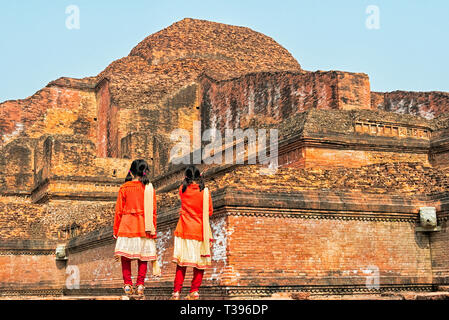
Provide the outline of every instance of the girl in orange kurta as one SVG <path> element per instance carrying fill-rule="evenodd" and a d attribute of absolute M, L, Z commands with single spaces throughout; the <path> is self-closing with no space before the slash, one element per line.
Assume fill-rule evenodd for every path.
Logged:
<path fill-rule="evenodd" d="M 173 262 L 177 263 L 177 266 L 172 299 L 178 299 L 181 291 L 186 271 L 186 267 L 193 267 L 193 279 L 191 284 L 190 293 L 186 299 L 199 299 L 198 291 L 201 284 L 204 273 L 204 269 L 211 265 L 211 258 L 210 254 L 204 255 L 201 250 L 203 242 L 203 202 L 204 182 L 199 170 L 194 166 L 189 166 L 185 172 L 185 178 L 179 190 L 179 194 L 181 199 L 181 207 L 179 220 L 174 233 L 174 249 Z M 213 214 L 212 200 L 209 194 L 208 200 L 209 216 Z"/>
<path fill-rule="evenodd" d="M 133 292 L 131 274 L 131 260 L 138 260 L 138 275 L 136 284 L 137 290 L 137 294 L 143 295 L 144 289 L 144 281 L 147 271 L 148 261 L 157 261 L 155 240 L 156 234 L 157 214 L 156 195 L 148 178 L 149 172 L 148 164 L 143 160 L 135 160 L 132 164 L 125 182 L 120 188 L 117 199 L 113 231 L 114 238 L 117 239 L 114 256 L 121 259 L 125 293 L 130 294 Z M 148 215 L 148 203 L 152 203 L 150 197 L 152 197 L 153 208 L 152 212 Z M 152 225 L 148 220 L 145 224 L 145 215 L 150 217 L 152 213 Z M 147 208 L 147 212 L 145 212 L 145 197 L 147 197 Z"/>

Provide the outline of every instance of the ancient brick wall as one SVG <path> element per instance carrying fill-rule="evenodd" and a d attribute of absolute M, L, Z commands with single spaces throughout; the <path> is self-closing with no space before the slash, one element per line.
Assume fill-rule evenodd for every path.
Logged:
<path fill-rule="evenodd" d="M 379 285 L 386 286 L 421 284 L 432 284 L 430 247 L 428 239 L 415 235 L 415 227 L 413 223 L 396 221 L 361 221 L 340 219 L 322 212 L 323 217 L 310 219 L 304 218 L 259 215 L 250 211 L 244 215 L 229 217 L 229 224 L 233 231 L 228 239 L 229 265 L 233 267 L 233 277 L 228 277 L 226 285 L 253 286 L 278 286 L 301 285 L 310 286 L 315 285 L 330 286 L 343 285 L 364 287 L 371 272 L 379 272 Z"/>
<path fill-rule="evenodd" d="M 206 273 L 203 290 L 205 296 L 224 297 L 247 295 L 256 287 L 263 297 L 296 285 L 296 290 L 310 290 L 319 286 L 323 292 L 340 292 L 338 288 L 349 287 L 355 292 L 365 292 L 370 272 L 379 272 L 379 283 L 383 290 L 429 290 L 432 284 L 431 257 L 428 237 L 415 232 L 418 208 L 431 203 L 426 195 L 444 192 L 447 188 L 449 176 L 444 172 L 417 163 L 372 165 L 356 169 L 343 168 L 330 170 L 281 168 L 278 172 L 281 176 L 260 176 L 257 166 L 239 166 L 218 171 L 214 166 L 206 170 L 205 175 L 213 196 L 215 214 L 211 221 L 215 242 L 213 249 L 213 266 Z M 53 201 L 44 207 L 48 209 L 38 222 L 45 228 L 47 238 L 56 237 L 63 226 L 78 225 L 78 233 L 61 240 L 68 244 L 69 259 L 66 265 L 79 268 L 80 290 L 67 290 L 62 280 L 61 285 L 66 294 L 104 294 L 108 292 L 120 292 L 121 282 L 120 265 L 112 259 L 114 242 L 111 236 L 114 201 L 95 204 L 89 202 L 75 203 L 62 201 Z M 158 236 L 157 245 L 163 272 L 162 278 L 154 278 L 149 275 L 147 280 L 148 294 L 156 297 L 167 296 L 171 293 L 174 276 L 174 265 L 171 261 L 173 246 L 173 232 L 177 222 L 179 203 L 176 185 L 165 185 L 170 188 L 158 194 Z M 53 284 L 29 281 L 26 288 L 48 287 Z M 233 294 L 224 288 L 231 287 Z M 188 277 L 185 286 L 189 285 Z"/>
<path fill-rule="evenodd" d="M 287 287 L 303 286 L 304 291 L 319 285 L 322 291 L 331 290 L 338 292 L 339 286 L 350 287 L 355 292 L 364 292 L 370 272 L 379 271 L 379 284 L 386 290 L 407 290 L 424 288 L 428 290 L 432 281 L 430 265 L 429 239 L 415 234 L 416 210 L 423 202 L 388 198 L 374 194 L 371 198 L 340 193 L 334 198 L 312 193 L 293 193 L 277 196 L 275 205 L 271 196 L 263 197 L 266 191 L 252 192 L 233 191 L 228 188 L 226 192 L 217 190 L 213 192 L 215 213 L 211 221 L 215 242 L 213 249 L 213 265 L 206 273 L 202 289 L 204 296 L 229 297 L 223 288 L 231 286 L 237 296 L 257 287 L 261 295 L 270 295 Z M 93 292 L 99 294 L 121 286 L 120 265 L 112 261 L 113 245 L 110 229 L 102 234 L 96 231 L 94 235 L 89 234 L 74 239 L 69 244 L 69 265 L 77 265 L 80 271 L 81 289 L 70 294 Z M 156 297 L 168 296 L 172 289 L 174 274 L 174 264 L 170 262 L 173 249 L 173 231 L 176 224 L 178 207 L 169 205 L 170 201 L 160 203 L 157 245 L 163 272 L 162 278 L 153 278 L 150 273 L 147 279 L 148 295 Z M 190 270 L 184 287 L 189 286 Z"/>
<path fill-rule="evenodd" d="M 96 152 L 96 145 L 90 140 L 84 139 L 80 136 L 58 135 L 45 137 L 36 149 L 43 150 L 36 158 L 36 163 L 40 165 L 37 169 L 37 175 L 36 186 L 46 181 L 46 179 L 53 177 L 76 177 L 79 179 L 90 179 L 86 177 L 97 177 L 100 181 L 108 178 L 113 180 L 124 179 L 129 169 L 131 160 L 127 159 L 113 158 L 98 158 L 95 156 Z"/>
<path fill-rule="evenodd" d="M 449 168 L 449 151 L 447 147 L 447 145 L 445 149 L 443 152 L 434 153 L 430 154 L 430 160 L 433 166 L 441 168 Z"/>
<path fill-rule="evenodd" d="M 95 129 L 93 125 L 95 115 L 91 114 L 96 111 L 95 97 L 90 88 L 70 87 L 66 87 L 53 84 L 49 85 L 32 96 L 26 99 L 21 100 L 9 101 L 0 104 L 0 135 L 1 141 L 6 142 L 17 135 L 25 133 L 32 137 L 37 137 L 45 133 L 74 134 L 83 134 L 90 137 L 95 136 Z"/>
<path fill-rule="evenodd" d="M 116 109 L 112 104 L 109 91 L 109 81 L 104 80 L 99 83 L 96 94 L 97 106 L 97 156 L 102 158 L 116 156 L 118 152 L 117 122 L 118 122 Z"/>
<path fill-rule="evenodd" d="M 224 185 L 233 184 L 235 188 L 243 190 L 261 190 L 265 192 L 296 191 L 305 190 L 324 189 L 346 191 L 357 190 L 363 193 L 382 193 L 404 196 L 421 194 L 422 195 L 445 192 L 449 181 L 449 173 L 418 163 L 386 163 L 369 165 L 358 168 L 343 168 L 325 169 L 317 168 L 311 169 L 289 168 L 279 168 L 276 174 L 271 176 L 261 176 L 255 166 L 248 165 L 242 166 L 231 173 L 224 173 L 222 179 L 215 179 L 218 185 Z M 278 174 L 284 178 L 278 179 Z"/>
<path fill-rule="evenodd" d="M 34 159 L 35 145 L 36 143 L 34 139 L 26 138 L 17 138 L 1 148 L 2 156 L 0 159 L 0 192 L 3 194 L 27 194 L 33 186 L 34 180 Z"/>
<path fill-rule="evenodd" d="M 313 108 L 320 109 L 371 109 L 370 98 L 369 79 L 365 74 L 355 74 L 335 71 L 325 72 L 302 72 L 294 73 L 290 72 L 260 73 L 246 75 L 235 79 L 217 82 L 210 78 L 204 76 L 201 81 L 202 112 L 203 128 L 217 128 L 221 130 L 225 128 L 235 128 L 242 127 L 249 122 L 252 117 L 259 115 L 264 115 L 264 121 L 277 123 L 293 115 Z"/>
<path fill-rule="evenodd" d="M 95 97 L 90 88 L 81 86 L 75 82 L 72 87 L 66 87 L 67 83 L 60 83 L 56 81 L 29 98 L 22 100 L 5 102 L 0 108 L 0 112 L 4 113 L 1 120 L 4 124 L 9 122 L 8 126 L 3 126 L 6 131 L 1 133 L 3 143 L 1 147 L 3 155 L 0 159 L 0 187 L 2 194 L 29 194 L 37 181 L 47 174 L 47 162 L 52 160 L 48 152 L 48 135 L 55 134 L 67 135 L 79 139 L 87 139 L 96 143 L 96 129 L 93 124 L 95 118 L 96 106 Z M 10 130 L 11 126 L 21 126 L 13 135 Z M 72 155 L 78 151 L 72 149 Z"/>
<path fill-rule="evenodd" d="M 376 92 L 371 92 L 371 103 L 373 108 L 388 111 L 404 114 L 414 114 L 428 119 L 432 119 L 449 111 L 449 93 L 445 92 L 420 92 L 398 91 L 391 92 L 384 93 Z"/>
<path fill-rule="evenodd" d="M 337 79 L 338 99 L 338 108 L 343 110 L 360 109 L 371 109 L 370 96 L 370 86 L 369 79 L 367 75 L 363 73 L 355 73 L 336 71 L 330 71 L 336 74 Z"/>
<path fill-rule="evenodd" d="M 434 283 L 438 285 L 448 285 L 449 281 L 449 253 L 447 249 L 449 241 L 449 230 L 448 226 L 449 208 L 449 185 L 447 185 L 445 191 L 438 193 L 434 195 L 436 211 L 437 211 L 437 225 L 442 229 L 439 231 L 430 233 L 430 237 L 432 252 L 432 271 L 434 279 Z"/>
<path fill-rule="evenodd" d="M 0 239 L 4 240 L 7 239 L 46 239 L 45 230 L 41 224 L 41 220 L 45 214 L 45 210 L 39 205 L 31 203 L 30 199 L 20 197 L 0 196 L 0 224 L 2 227 L 0 230 Z"/>
<path fill-rule="evenodd" d="M 3 295 L 18 295 L 19 299 L 25 295 L 54 295 L 61 294 L 65 283 L 66 276 L 64 267 L 56 262 L 52 250 L 51 254 L 10 254 L 0 253 L 0 279 L 3 279 L 0 283 L 0 289 Z"/>
<path fill-rule="evenodd" d="M 377 164 L 355 168 L 339 168 L 328 170 L 319 169 L 279 168 L 277 173 L 272 176 L 260 176 L 257 166 L 246 165 L 214 173 L 214 179 L 210 181 L 210 187 L 213 193 L 221 188 L 229 186 L 241 191 L 257 190 L 275 194 L 282 191 L 293 192 L 324 189 L 346 191 L 357 190 L 365 194 L 375 193 L 388 194 L 395 194 L 399 197 L 418 194 L 423 195 L 438 194 L 446 191 L 449 180 L 449 173 L 416 163 L 392 163 L 390 164 Z M 2 238 L 12 237 L 17 238 L 24 237 L 28 238 L 39 236 L 32 233 L 33 228 L 40 226 L 40 235 L 50 239 L 57 239 L 60 230 L 75 223 L 78 229 L 78 236 L 93 231 L 98 227 L 112 225 L 116 193 L 123 180 L 98 181 L 94 182 L 70 179 L 66 181 L 61 178 L 48 185 L 44 190 L 53 200 L 44 205 L 32 204 L 28 202 L 17 204 L 23 208 L 14 209 L 8 202 L 10 198 L 5 198 L 3 213 L 5 229 Z M 174 190 L 158 193 L 158 205 L 161 209 L 162 216 L 165 209 L 177 206 L 177 183 L 171 186 Z M 31 226 L 23 221 L 34 221 Z M 18 214 L 8 214 L 8 209 Z M 156 184 L 157 188 L 162 189 L 163 185 Z M 101 202 L 89 202 L 95 199 Z M 172 183 L 167 181 L 166 187 Z M 278 179 L 279 175 L 284 179 Z"/>
<path fill-rule="evenodd" d="M 54 200 L 42 206 L 42 210 L 46 213 L 40 218 L 39 223 L 45 232 L 46 238 L 52 240 L 69 241 L 74 238 L 94 231 L 106 227 L 110 228 L 114 221 L 115 209 L 115 202 L 99 201 L 83 201 L 63 200 Z"/>
<path fill-rule="evenodd" d="M 259 129 L 278 129 L 278 164 L 282 166 L 331 168 L 336 167 L 358 167 L 375 163 L 396 162 L 420 162 L 425 165 L 429 165 L 429 151 L 438 145 L 433 143 L 434 126 L 432 122 L 419 117 L 409 115 L 405 116 L 378 111 L 366 110 L 325 110 L 312 109 L 293 115 L 279 123 L 263 123 L 253 118 L 248 127 L 254 130 L 254 139 L 260 139 Z M 225 154 L 232 149 L 235 157 L 236 145 L 242 141 L 233 141 L 234 145 L 228 143 L 228 138 L 226 134 L 221 134 L 221 147 L 215 148 L 214 153 L 221 153 L 221 162 L 225 162 Z M 248 150 L 248 136 L 244 140 L 244 150 L 246 158 Z M 267 130 L 267 138 L 266 145 L 269 146 L 271 139 Z M 206 147 L 204 142 L 202 147 L 204 152 Z"/>
<path fill-rule="evenodd" d="M 79 269 L 80 285 L 80 289 L 88 288 L 92 289 L 97 288 L 119 288 L 123 286 L 120 262 L 114 260 L 113 255 L 115 244 L 111 239 L 113 237 L 109 233 L 109 241 L 105 241 L 103 245 L 90 248 L 85 248 L 80 250 L 76 247 L 72 247 L 68 250 L 69 254 L 69 259 L 67 262 L 67 266 L 75 266 Z M 133 280 L 135 281 L 137 266 L 134 262 L 132 266 Z"/>
<path fill-rule="evenodd" d="M 29 198 L 9 197 L 0 197 L 0 221 L 2 228 L 0 231 L 0 240 L 34 240 L 38 239 L 59 240 L 66 241 L 73 237 L 91 232 L 104 226 L 110 226 L 114 219 L 115 203 L 98 201 L 94 202 L 89 201 L 55 200 L 45 204 L 35 204 L 31 202 Z"/>
<path fill-rule="evenodd" d="M 449 168 L 449 119 L 448 114 L 444 114 L 439 117 L 435 118 L 433 122 L 434 126 L 434 131 L 432 135 L 431 150 L 429 154 L 429 158 L 433 166 L 441 168 Z"/>
<path fill-rule="evenodd" d="M 392 151 L 372 151 L 343 149 L 319 148 L 308 147 L 303 149 L 296 149 L 280 158 L 280 165 L 303 167 L 309 168 L 318 167 L 322 168 L 345 167 L 359 167 L 376 163 L 397 162 L 419 162 L 426 165 L 429 165 L 428 156 L 426 153 L 412 153 Z M 302 154 L 298 157 L 296 157 L 296 151 L 301 150 Z"/>
<path fill-rule="evenodd" d="M 0 245 L 0 295 L 13 295 L 19 297 L 19 299 L 25 295 L 56 295 L 61 294 L 65 279 L 65 267 L 64 262 L 55 260 L 54 254 L 57 243 L 49 240 L 27 239 L 27 237 L 20 237 L 20 239 L 5 239 L 3 236 Z M 33 223 L 31 220 L 27 223 Z"/>
<path fill-rule="evenodd" d="M 280 166 L 313 167 L 330 168 L 339 166 L 358 167 L 375 163 L 394 162 L 419 162 L 429 165 L 429 152 L 433 135 L 433 122 L 411 115 L 406 117 L 384 112 L 368 110 L 320 110 L 312 109 L 291 117 L 278 126 L 272 126 L 279 129 L 279 162 Z"/>
<path fill-rule="evenodd" d="M 437 285 L 448 285 L 449 281 L 449 256 L 447 248 L 449 241 L 449 233 L 447 219 L 447 214 L 446 214 L 438 220 L 438 224 L 441 228 L 441 231 L 431 233 L 432 263 L 432 271 L 434 279 L 434 283 Z"/>

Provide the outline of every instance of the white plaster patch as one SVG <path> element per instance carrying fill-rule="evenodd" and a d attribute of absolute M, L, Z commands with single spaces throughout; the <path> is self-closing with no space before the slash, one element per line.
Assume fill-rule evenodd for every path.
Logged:
<path fill-rule="evenodd" d="M 321 87 L 319 91 L 320 91 L 318 97 L 319 95 L 318 100 L 318 106 L 320 106 L 324 103 L 322 102 L 326 102 L 328 98 L 326 89 L 323 87 Z"/>
<path fill-rule="evenodd" d="M 365 269 L 361 269 L 362 273 L 366 274 L 366 284 L 365 284 L 368 289 L 376 289 L 378 290 L 380 286 L 380 271 L 378 266 L 372 265 L 370 266 L 369 266 Z"/>
<path fill-rule="evenodd" d="M 231 128 L 230 124 L 232 119 L 232 115 L 230 107 L 226 110 L 226 128 Z"/>
<path fill-rule="evenodd" d="M 429 120 L 434 119 L 435 117 L 434 113 L 431 111 L 430 110 L 426 111 L 424 110 L 424 106 L 423 104 L 419 104 L 418 107 L 419 112 L 419 116 L 423 117 Z"/>
<path fill-rule="evenodd" d="M 248 97 L 248 115 L 250 116 L 254 115 L 255 97 L 255 95 L 254 88 L 251 88 Z"/>
<path fill-rule="evenodd" d="M 173 233 L 171 229 L 169 229 L 164 232 L 157 232 L 156 245 L 157 250 L 159 251 L 158 254 L 158 261 L 161 268 L 165 265 L 169 264 L 170 263 L 169 259 L 168 261 L 163 261 L 162 258 L 169 245 L 169 241 L 173 240 L 172 239 L 172 233 Z"/>
<path fill-rule="evenodd" d="M 227 256 L 226 252 L 229 238 L 232 235 L 233 231 L 226 228 L 226 221 L 225 216 L 217 220 L 211 221 L 211 226 L 213 237 L 215 240 L 212 249 L 212 255 L 211 259 L 219 266 L 211 269 L 210 275 L 206 280 L 219 280 L 224 270 L 227 265 Z"/>
<path fill-rule="evenodd" d="M 273 108 L 272 101 L 272 86 L 270 82 L 269 81 L 266 85 L 266 90 L 268 94 L 267 103 L 267 109 L 269 110 L 269 114 Z"/>
<path fill-rule="evenodd" d="M 227 239 L 228 235 L 226 231 L 226 222 L 224 217 L 216 221 L 211 222 L 211 227 L 213 235 L 214 241 L 212 253 L 212 261 L 220 262 L 226 262 L 226 257 Z"/>
<path fill-rule="evenodd" d="M 278 86 L 277 85 L 274 89 L 275 92 L 273 100 L 273 104 L 275 108 L 276 113 L 276 117 L 279 118 L 280 107 L 279 103 L 281 98 L 280 87 Z"/>
<path fill-rule="evenodd" d="M 96 267 L 93 272 L 93 282 L 96 283 L 100 281 L 108 280 L 112 280 L 112 276 L 113 274 L 112 272 L 113 264 L 105 261 L 101 260 Z M 94 259 L 97 261 L 100 259 Z"/>
<path fill-rule="evenodd" d="M 216 129 L 217 127 L 217 115 L 218 114 L 214 113 L 211 120 L 211 129 Z"/>
<path fill-rule="evenodd" d="M 4 135 L 4 140 L 5 142 L 9 142 L 12 139 L 17 136 L 22 132 L 23 132 L 24 128 L 24 124 L 19 122 L 15 124 L 15 128 L 14 131 L 9 134 Z"/>
<path fill-rule="evenodd" d="M 408 107 L 405 106 L 405 100 L 403 99 L 401 99 L 396 105 L 392 103 L 392 109 L 394 112 L 403 114 L 408 113 Z"/>

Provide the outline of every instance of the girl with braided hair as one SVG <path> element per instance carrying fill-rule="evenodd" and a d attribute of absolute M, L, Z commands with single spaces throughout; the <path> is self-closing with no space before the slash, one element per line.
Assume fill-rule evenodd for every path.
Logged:
<path fill-rule="evenodd" d="M 209 217 L 213 212 L 212 200 L 208 190 L 205 186 L 203 178 L 200 172 L 195 166 L 191 165 L 185 171 L 185 177 L 179 189 L 179 193 L 181 201 L 181 207 L 179 220 L 174 233 L 174 249 L 173 260 L 177 265 L 174 283 L 174 291 L 172 295 L 173 300 L 179 299 L 187 267 L 193 267 L 193 279 L 191 285 L 190 292 L 186 299 L 193 300 L 199 299 L 199 288 L 202 282 L 205 269 L 211 266 L 210 240 L 212 242 L 212 236 L 209 221 Z"/>
<path fill-rule="evenodd" d="M 137 294 L 143 296 L 144 292 L 144 281 L 146 276 L 148 263 L 150 260 L 153 264 L 153 275 L 160 275 L 160 270 L 158 266 L 155 241 L 156 236 L 157 216 L 156 194 L 149 179 L 149 166 L 145 160 L 139 159 L 132 162 L 130 169 L 124 183 L 120 188 L 117 198 L 113 231 L 113 237 L 117 240 L 114 253 L 115 258 L 121 260 L 125 294 L 130 295 L 134 292 L 131 276 L 131 260 L 137 260 L 138 264 L 138 274 L 136 284 Z"/>

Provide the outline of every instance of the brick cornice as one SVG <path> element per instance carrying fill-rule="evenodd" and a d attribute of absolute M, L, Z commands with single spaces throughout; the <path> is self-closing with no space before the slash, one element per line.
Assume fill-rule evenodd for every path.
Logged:
<path fill-rule="evenodd" d="M 253 190 L 249 191 L 238 190 L 231 188 L 223 188 L 213 192 L 214 213 L 227 215 L 280 217 L 291 218 L 324 219 L 379 221 L 417 222 L 418 218 L 419 207 L 432 205 L 437 200 L 424 196 L 405 197 L 398 195 L 372 194 L 366 194 L 350 192 L 338 192 L 327 190 L 310 190 L 290 192 L 280 192 L 272 193 Z M 159 209 L 159 216 L 163 222 L 167 223 L 172 220 L 177 220 L 179 208 L 171 206 Z"/>
<path fill-rule="evenodd" d="M 58 243 L 56 241 L 46 240 L 0 240 L 0 255 L 54 255 L 56 247 Z"/>

